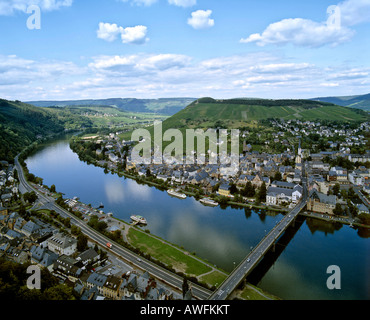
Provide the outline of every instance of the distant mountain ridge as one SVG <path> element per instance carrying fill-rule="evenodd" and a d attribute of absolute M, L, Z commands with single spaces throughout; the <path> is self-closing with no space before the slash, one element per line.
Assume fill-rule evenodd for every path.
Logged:
<path fill-rule="evenodd" d="M 370 94 L 366 94 L 362 95 L 347 96 L 329 97 L 325 97 L 313 98 L 309 100 L 318 101 L 332 103 L 338 105 L 347 107 L 360 109 L 366 111 L 370 111 Z"/>
<path fill-rule="evenodd" d="M 94 99 L 78 100 L 56 101 L 29 101 L 28 103 L 40 107 L 45 107 L 58 106 L 62 107 L 67 106 L 114 106 L 125 111 L 136 112 L 157 113 L 171 116 L 182 110 L 191 103 L 197 99 L 195 98 L 171 98 L 149 99 L 123 98 L 111 98 L 109 99 Z"/>

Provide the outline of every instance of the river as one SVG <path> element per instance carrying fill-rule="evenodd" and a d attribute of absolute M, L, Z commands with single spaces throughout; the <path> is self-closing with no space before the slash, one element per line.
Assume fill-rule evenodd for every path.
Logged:
<path fill-rule="evenodd" d="M 104 173 L 104 169 L 87 164 L 79 160 L 77 155 L 70 150 L 68 139 L 61 139 L 46 144 L 26 160 L 30 172 L 44 179 L 44 184 L 50 186 L 54 184 L 58 192 L 63 192 L 66 198 L 79 197 L 81 201 L 96 207 L 102 202 L 106 213 L 112 212 L 114 216 L 129 222 L 132 214 L 142 215 L 147 219 L 150 232 L 195 253 L 227 271 L 231 271 L 281 218 L 282 214 L 274 214 L 246 209 L 205 207 L 193 198 L 182 200 L 170 197 L 167 193 L 146 185 L 140 185 L 135 181 Z M 257 267 L 251 282 L 265 290 L 283 299 L 370 299 L 369 247 L 370 243 L 363 229 L 356 230 L 344 225 L 339 225 L 303 217 L 290 236 L 288 232 L 277 246 L 276 253 L 266 257 L 261 266 Z M 329 290 L 326 283 L 329 276 L 326 269 L 333 264 L 340 268 L 341 289 Z"/>

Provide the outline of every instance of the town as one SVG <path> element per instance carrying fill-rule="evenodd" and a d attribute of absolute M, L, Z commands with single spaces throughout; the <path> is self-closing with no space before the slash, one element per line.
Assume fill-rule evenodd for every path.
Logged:
<path fill-rule="evenodd" d="M 193 196 L 197 199 L 212 199 L 221 205 L 227 203 L 256 206 L 269 209 L 286 211 L 294 207 L 302 197 L 302 169 L 305 165 L 310 196 L 306 211 L 338 216 L 350 217 L 352 222 L 365 223 L 368 218 L 370 204 L 368 198 L 370 190 L 370 150 L 367 150 L 367 140 L 364 135 L 369 132 L 369 123 L 365 122 L 355 126 L 329 122 L 325 123 L 295 120 L 275 120 L 271 122 L 273 130 L 266 138 L 264 131 L 259 134 L 267 151 L 273 144 L 285 150 L 280 153 L 272 153 L 261 150 L 255 152 L 247 138 L 253 134 L 247 130 L 242 131 L 243 151 L 238 162 L 226 164 L 222 161 L 217 164 L 186 164 L 184 155 L 184 163 L 178 164 L 174 156 L 163 154 L 163 164 L 144 164 L 135 162 L 130 156 L 130 151 L 135 142 L 120 140 L 120 132 L 112 133 L 107 136 L 93 136 L 72 142 L 71 146 L 84 160 L 91 155 L 87 160 L 119 174 L 123 172 L 143 182 L 154 183 L 159 186 Z M 317 144 L 308 144 L 306 137 L 317 138 Z M 361 154 L 353 152 L 361 150 Z M 220 158 L 227 155 L 221 154 Z"/>

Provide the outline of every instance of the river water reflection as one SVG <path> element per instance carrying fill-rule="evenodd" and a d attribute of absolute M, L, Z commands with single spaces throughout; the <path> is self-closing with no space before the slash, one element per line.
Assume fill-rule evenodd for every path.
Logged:
<path fill-rule="evenodd" d="M 28 158 L 26 162 L 30 171 L 36 175 L 43 178 L 46 185 L 55 184 L 57 191 L 63 192 L 66 198 L 79 197 L 81 201 L 96 207 L 102 202 L 106 213 L 112 212 L 114 216 L 129 222 L 132 214 L 142 215 L 147 219 L 150 232 L 193 252 L 228 271 L 232 270 L 282 217 L 280 214 L 269 215 L 264 212 L 257 212 L 246 209 L 234 209 L 229 207 L 225 209 L 206 207 L 191 198 L 181 200 L 171 197 L 165 192 L 149 186 L 139 184 L 135 181 L 104 173 L 102 168 L 92 166 L 80 161 L 77 155 L 70 150 L 68 140 L 59 140 L 48 144 Z M 369 239 L 358 231 L 345 226 L 334 227 L 330 224 L 306 218 L 294 235 L 285 242 L 278 245 L 282 249 L 278 257 L 266 257 L 267 272 L 262 276 L 256 276 L 259 286 L 283 299 L 370 299 L 369 256 Z M 325 282 L 329 276 L 326 272 L 329 265 L 338 265 L 341 269 L 342 290 L 328 290 Z"/>

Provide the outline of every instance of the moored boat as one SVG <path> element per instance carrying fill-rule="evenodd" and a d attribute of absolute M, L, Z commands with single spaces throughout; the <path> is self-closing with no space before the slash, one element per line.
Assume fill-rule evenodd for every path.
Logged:
<path fill-rule="evenodd" d="M 188 197 L 184 194 L 179 192 L 174 190 L 175 189 L 169 189 L 171 190 L 167 190 L 167 193 L 171 196 L 181 199 L 185 199 Z"/>
<path fill-rule="evenodd" d="M 129 218 L 135 222 L 141 224 L 147 224 L 147 220 L 143 217 L 138 215 L 133 215 Z"/>
<path fill-rule="evenodd" d="M 199 201 L 203 204 L 208 206 L 212 206 L 215 207 L 219 205 L 220 204 L 212 199 L 208 198 L 203 198 Z"/>

